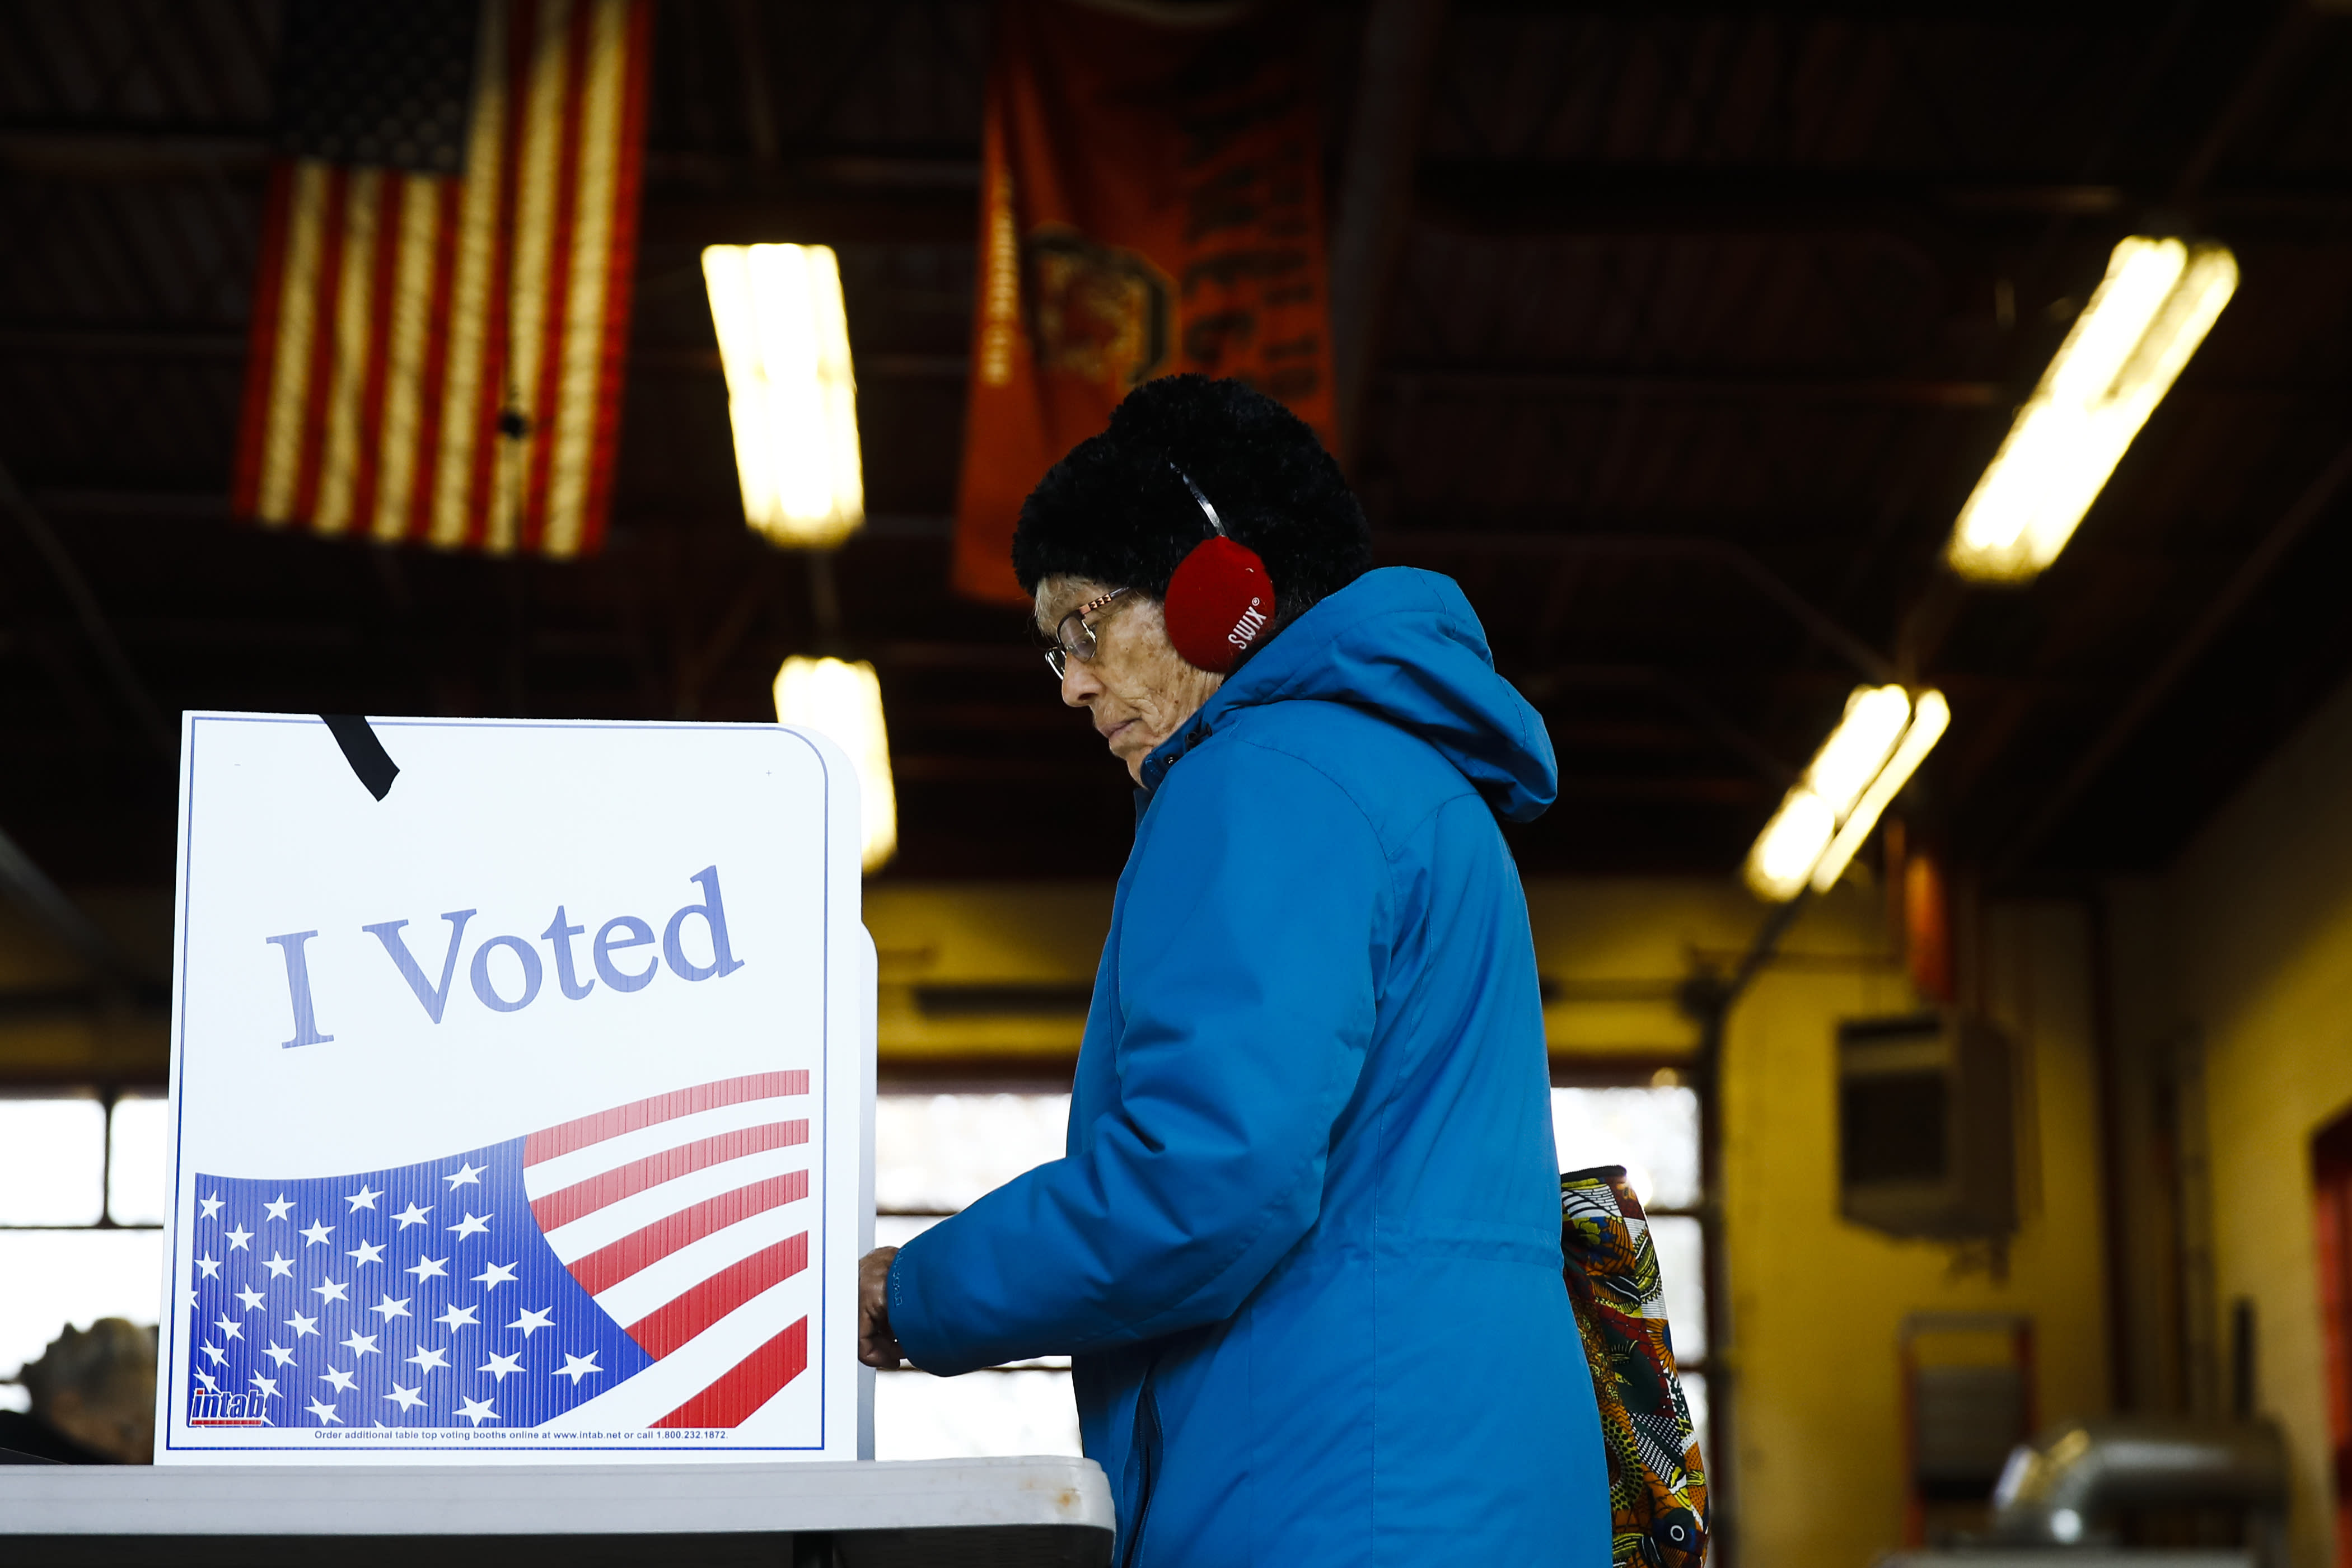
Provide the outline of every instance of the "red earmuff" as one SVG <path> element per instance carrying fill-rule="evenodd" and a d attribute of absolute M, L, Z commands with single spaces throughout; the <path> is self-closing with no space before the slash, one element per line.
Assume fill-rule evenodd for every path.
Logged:
<path fill-rule="evenodd" d="M 1163 608 L 1168 636 L 1181 656 L 1194 666 L 1213 673 L 1226 674 L 1275 617 L 1275 591 L 1258 555 L 1221 533 L 1202 542 L 1190 552 L 1170 580 Z"/>
<path fill-rule="evenodd" d="M 1163 616 L 1170 641 L 1185 662 L 1210 673 L 1227 674 L 1276 617 L 1276 591 L 1258 555 L 1228 537 L 1215 509 L 1182 469 L 1175 469 L 1209 522 L 1213 534 L 1188 553 L 1170 579 L 1163 603 Z"/>

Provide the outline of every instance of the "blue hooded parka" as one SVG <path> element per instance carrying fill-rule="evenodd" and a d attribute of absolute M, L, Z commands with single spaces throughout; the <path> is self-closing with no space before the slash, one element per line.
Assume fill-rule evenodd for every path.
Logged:
<path fill-rule="evenodd" d="M 1135 842 L 1120 881 L 1076 1074 L 1066 1156 L 1028 1172 L 906 1244 L 889 1273 L 890 1326 L 916 1365 L 942 1375 L 1046 1354 L 1071 1354 L 1085 1451 L 1107 1471 L 1117 1500 L 1121 1568 L 1467 1563 L 1606 1568 L 1611 1510 L 1593 1390 L 1561 1278 L 1559 1202 L 1543 1022 L 1525 897 L 1496 819 L 1531 820 L 1554 799 L 1557 767 L 1541 719 L 1495 670 L 1481 626 L 1451 579 L 1393 568 L 1364 575 L 1285 628 L 1144 764 Z"/>

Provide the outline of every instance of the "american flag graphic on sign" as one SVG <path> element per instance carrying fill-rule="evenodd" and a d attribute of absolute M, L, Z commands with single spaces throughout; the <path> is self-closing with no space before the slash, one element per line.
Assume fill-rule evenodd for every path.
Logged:
<path fill-rule="evenodd" d="M 802 1301 L 811 1259 L 809 1072 L 793 1070 L 727 1079 L 629 1103 L 495 1145 L 401 1167 L 324 1177 L 196 1177 L 188 1291 L 190 1426 L 521 1429 L 592 1421 L 607 1431 L 739 1427 L 808 1368 L 810 1322 Z"/>
<path fill-rule="evenodd" d="M 650 0 L 296 0 L 288 7 L 281 158 L 273 168 L 262 236 L 232 505 L 240 517 L 326 534 L 488 551 L 575 556 L 598 548 L 607 516 L 630 301 L 651 26 Z"/>

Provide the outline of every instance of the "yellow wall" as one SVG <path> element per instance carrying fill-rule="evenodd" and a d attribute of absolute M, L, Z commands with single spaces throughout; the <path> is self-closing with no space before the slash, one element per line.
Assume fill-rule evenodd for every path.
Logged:
<path fill-rule="evenodd" d="M 983 1057 L 1033 1060 L 1045 1073 L 1075 1058 L 1083 1031 L 1084 1013 L 1074 1008 L 1037 1013 L 943 1017 L 926 1013 L 916 1003 L 918 986 L 1089 986 L 1108 929 L 1113 891 L 1108 882 L 1026 883 L 877 883 L 866 889 L 864 917 L 877 945 L 879 977 L 878 1051 L 883 1071 Z"/>
<path fill-rule="evenodd" d="M 2105 1380 L 2093 1057 L 2080 913 L 2064 905 L 2001 908 L 1988 921 L 1984 1006 L 2009 1028 L 2021 1051 L 2021 1228 L 2009 1250 L 2005 1280 L 1945 1244 L 1892 1239 L 1837 1217 L 1833 1025 L 1838 1019 L 1910 1007 L 1905 983 L 1882 969 L 1838 967 L 1836 956 L 1870 950 L 1870 909 L 1857 911 L 1849 898 L 1800 924 L 1791 943 L 1792 961 L 1766 973 L 1735 1017 L 1727 1038 L 1724 1095 L 1727 1218 L 1740 1398 L 1738 1429 L 1743 1561 L 1765 1568 L 1801 1564 L 1859 1568 L 1900 1542 L 1904 1489 L 1896 1342 L 1901 1318 L 1912 1312 L 2000 1312 L 2030 1314 L 2036 1334 L 2036 1405 L 2042 1420 L 2102 1411 Z"/>
<path fill-rule="evenodd" d="M 1998 907 L 1984 925 L 1980 1003 L 2011 1030 L 2021 1051 L 2021 1230 L 2009 1252 L 2004 1281 L 1946 1244 L 1893 1239 L 1840 1218 L 1836 1185 L 1835 1028 L 1842 1019 L 1908 1011 L 1920 1005 L 1887 949 L 1878 898 L 1850 883 L 1807 910 L 1729 1020 L 1723 1063 L 1724 1195 L 1731 1302 L 1742 1561 L 1758 1568 L 1862 1568 L 1901 1542 L 1904 1496 L 1896 1339 L 1902 1317 L 1915 1312 L 2019 1312 L 2033 1317 L 2038 1343 L 2036 1401 L 2043 1420 L 2104 1409 L 2105 1380 L 2093 1051 L 2084 915 L 2073 905 Z M 1565 995 L 1547 1014 L 1559 1058 L 1697 1042 L 1695 1030 L 1671 1005 L 1609 999 L 1644 980 L 1670 986 L 1700 964 L 1727 971 L 1761 920 L 1759 907 L 1729 881 L 1541 882 L 1529 887 L 1540 967 Z"/>
<path fill-rule="evenodd" d="M 1901 1541 L 1903 1488 L 1896 1361 L 1898 1322 L 1909 1312 L 2029 1312 L 2037 1325 L 2039 1410 L 2045 1419 L 2103 1409 L 2105 1361 L 2084 917 L 2071 904 L 1998 908 L 1987 922 L 1981 966 L 1984 1006 L 2011 1028 L 2021 1048 L 2022 1225 L 2000 1281 L 1943 1244 L 1890 1239 L 1838 1218 L 1833 1032 L 1841 1019 L 1914 1009 L 1918 1004 L 1887 950 L 1877 897 L 1850 885 L 1809 910 L 1730 1020 L 1724 1067 L 1725 1168 L 1745 1560 L 1756 1568 L 1863 1568 Z M 1762 919 L 1762 909 L 1729 879 L 1538 881 L 1528 887 L 1539 967 L 1555 993 L 1546 1017 L 1557 1060 L 1684 1059 L 1698 1046 L 1697 1027 L 1674 1002 L 1674 990 L 1699 965 L 1727 971 Z M 867 918 L 882 954 L 884 1067 L 1021 1050 L 1048 1071 L 1077 1043 L 1076 1017 L 927 1019 L 911 1002 L 914 985 L 1087 981 L 1108 919 L 1111 888 L 1087 883 L 1034 886 L 881 884 L 868 891 Z"/>
<path fill-rule="evenodd" d="M 2352 1106 L 2352 686 L 2347 686 L 2205 828 L 2173 871 L 2168 890 L 2179 1009 L 2203 1040 L 2215 1205 L 2215 1265 L 2219 1301 L 2252 1298 L 2259 1324 L 2258 1404 L 2284 1425 L 2294 1467 L 2295 1563 L 2305 1568 L 2329 1562 L 2330 1454 L 2308 1153 L 2312 1133 Z"/>

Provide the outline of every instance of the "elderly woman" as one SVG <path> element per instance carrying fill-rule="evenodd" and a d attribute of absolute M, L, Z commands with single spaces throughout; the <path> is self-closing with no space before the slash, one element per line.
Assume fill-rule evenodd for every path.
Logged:
<path fill-rule="evenodd" d="M 1236 383 L 1181 376 L 1148 382 L 1044 478 L 1024 506 L 1013 553 L 1067 706 L 1083 710 L 1138 785 L 1138 819 L 1076 1069 L 1066 1156 L 1031 1171 L 862 1270 L 865 1359 L 950 1375 L 1041 1354 L 1071 1354 L 1085 1451 L 1102 1464 L 1117 1498 L 1121 1565 L 1486 1563 L 1600 1568 L 1611 1560 L 1609 1498 L 1593 1391 L 1564 1288 L 1543 1024 L 1525 900 L 1497 820 L 1529 821 L 1554 798 L 1556 766 L 1541 719 L 1495 671 L 1480 624 L 1451 580 L 1408 569 L 1370 571 L 1365 517 L 1312 432 L 1277 403 Z M 1237 667 L 1199 643 L 1203 613 L 1221 633 L 1231 607 L 1203 606 L 1177 570 L 1218 534 L 1255 553 L 1276 606 L 1263 626 L 1233 613 Z"/>

